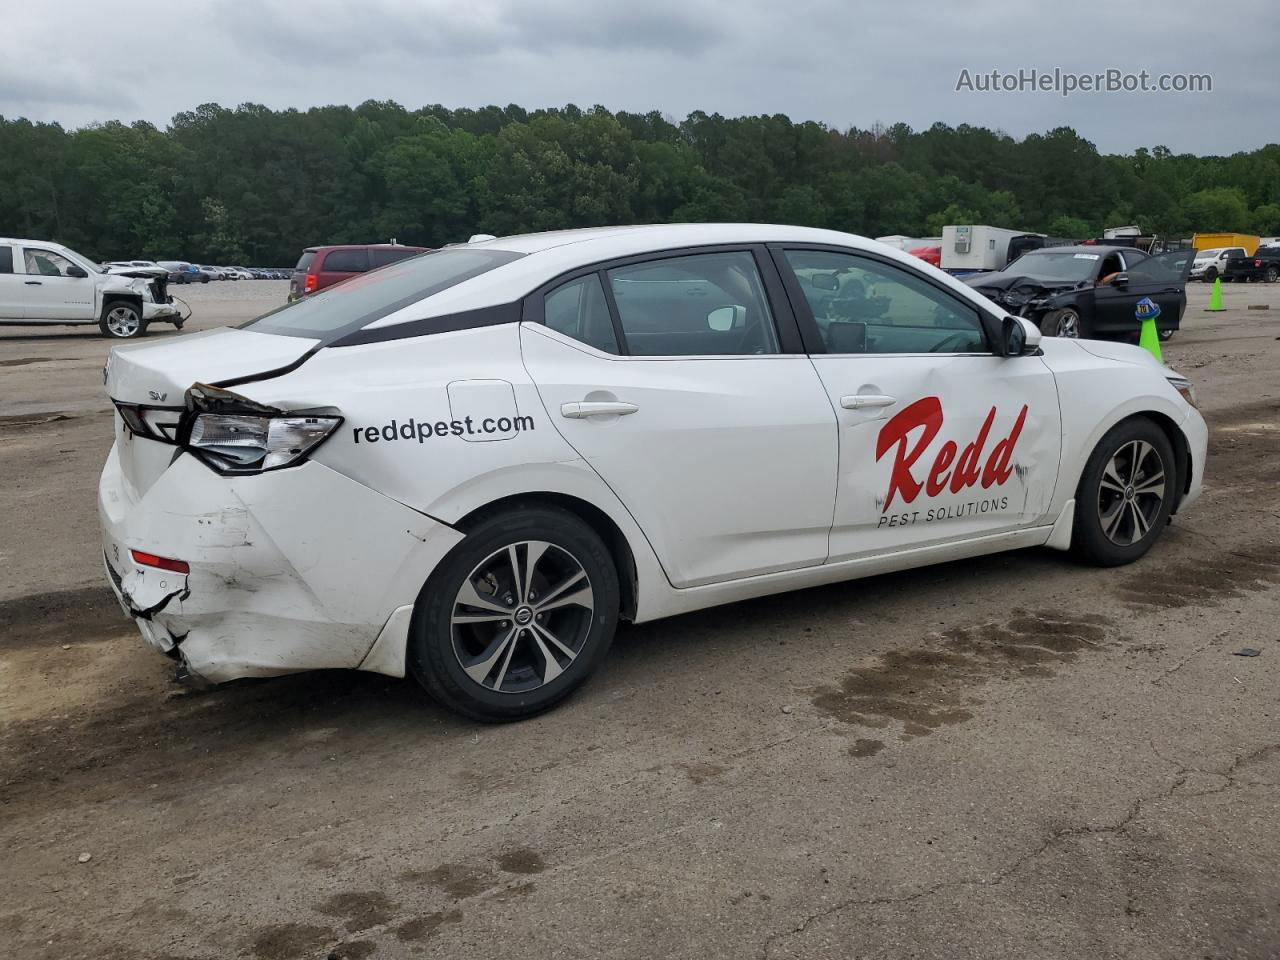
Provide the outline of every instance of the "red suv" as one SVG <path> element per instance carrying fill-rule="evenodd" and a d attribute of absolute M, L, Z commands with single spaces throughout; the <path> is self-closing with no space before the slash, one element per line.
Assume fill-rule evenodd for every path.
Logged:
<path fill-rule="evenodd" d="M 288 299 L 292 301 L 356 275 L 423 253 L 432 252 L 429 248 L 384 244 L 367 245 L 339 245 L 311 247 L 305 249 L 293 271 Z"/>

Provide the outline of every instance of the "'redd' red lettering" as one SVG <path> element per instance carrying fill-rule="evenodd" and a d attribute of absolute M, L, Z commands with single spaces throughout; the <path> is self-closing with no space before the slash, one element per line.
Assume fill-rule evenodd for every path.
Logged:
<path fill-rule="evenodd" d="M 1013 473 L 1012 455 L 1026 420 L 1029 407 L 1023 406 L 1009 434 L 995 445 L 983 466 L 982 456 L 997 414 L 997 408 L 992 406 L 976 437 L 960 451 L 959 445 L 950 439 L 941 445 L 929 470 L 921 472 L 925 482 L 916 479 L 913 469 L 942 428 L 944 416 L 940 398 L 926 397 L 911 404 L 889 419 L 880 430 L 877 441 L 876 458 L 878 462 L 891 449 L 895 450 L 888 488 L 882 511 L 887 512 L 898 495 L 907 503 L 914 502 L 923 486 L 929 496 L 937 496 L 947 489 L 954 493 L 979 484 L 984 488 L 1003 485 Z M 915 430 L 921 431 L 913 444 L 910 438 Z"/>

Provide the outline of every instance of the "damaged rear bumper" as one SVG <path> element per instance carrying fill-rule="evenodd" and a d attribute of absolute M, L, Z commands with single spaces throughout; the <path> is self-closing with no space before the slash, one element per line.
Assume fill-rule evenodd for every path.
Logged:
<path fill-rule="evenodd" d="M 242 477 L 221 477 L 188 455 L 180 455 L 142 492 L 122 469 L 117 447 L 113 447 L 100 480 L 98 504 L 107 577 L 126 615 L 134 619 L 145 639 L 196 677 L 215 683 L 243 677 L 268 676 L 320 668 L 363 668 L 402 676 L 409 614 L 425 579 L 462 534 L 313 461 L 287 470 Z M 134 562 L 134 550 L 187 562 L 191 572 L 179 574 Z"/>

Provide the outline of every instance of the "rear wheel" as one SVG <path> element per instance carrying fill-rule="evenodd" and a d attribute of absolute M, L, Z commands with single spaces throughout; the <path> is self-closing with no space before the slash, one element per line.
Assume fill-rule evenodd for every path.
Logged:
<path fill-rule="evenodd" d="M 1265 278 L 1268 283 L 1273 283 L 1280 279 L 1280 269 L 1274 266 L 1271 266 L 1266 269 Z"/>
<path fill-rule="evenodd" d="M 1143 416 L 1120 423 L 1104 436 L 1090 456 L 1077 490 L 1071 551 L 1081 559 L 1100 566 L 1113 566 L 1133 562 L 1149 550 L 1168 522 L 1176 492 L 1177 472 L 1172 447 L 1166 435 L 1155 423 Z"/>
<path fill-rule="evenodd" d="M 128 339 L 140 337 L 146 335 L 147 325 L 142 317 L 140 308 L 130 303 L 122 301 L 113 301 L 105 305 L 99 325 L 102 335 L 113 338 Z"/>
<path fill-rule="evenodd" d="M 590 527 L 571 512 L 541 505 L 501 512 L 481 522 L 445 558 L 424 587 L 417 604 L 408 652 L 409 670 L 435 699 L 456 712 L 487 722 L 512 721 L 544 711 L 569 695 L 595 671 L 611 643 L 618 619 L 619 589 L 616 570 L 607 546 Z"/>

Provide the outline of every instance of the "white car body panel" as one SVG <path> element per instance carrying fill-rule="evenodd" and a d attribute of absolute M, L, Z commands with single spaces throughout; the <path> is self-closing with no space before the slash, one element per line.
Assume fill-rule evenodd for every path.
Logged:
<path fill-rule="evenodd" d="M 804 355 L 657 358 L 608 355 L 528 320 L 396 338 L 399 324 L 514 303 L 566 271 L 615 258 L 698 245 L 779 242 L 821 243 L 870 252 L 900 264 L 999 318 L 1005 314 L 971 288 L 914 258 L 862 238 L 806 228 L 741 225 L 610 228 L 491 240 L 470 246 L 528 254 L 365 325 L 393 339 L 331 348 L 316 339 L 247 330 L 217 330 L 165 344 L 116 347 L 107 368 L 107 393 L 173 432 L 192 383 L 224 384 L 249 401 L 285 411 L 336 407 L 344 421 L 302 464 L 255 475 L 224 476 L 171 444 L 133 434 L 117 416 L 116 440 L 98 491 L 106 560 L 122 603 L 149 640 L 210 681 L 323 667 L 360 668 L 402 677 L 415 600 L 440 562 L 463 539 L 470 516 L 500 502 L 547 496 L 603 515 L 625 546 L 634 596 L 629 618 L 639 622 L 766 594 L 1025 546 L 1069 547 L 1075 492 L 1085 461 L 1103 433 L 1130 414 L 1156 415 L 1176 427 L 1194 467 L 1182 506 L 1200 493 L 1207 436 L 1203 421 L 1146 352 L 1120 345 L 1027 336 L 1043 355 Z M 918 424 L 876 456 L 881 433 L 907 406 L 936 397 L 942 418 L 932 438 Z M 566 418 L 564 408 L 601 400 L 633 404 L 635 412 Z M 132 562 L 131 549 L 189 562 L 189 575 L 172 574 Z M 910 451 L 905 470 L 922 488 L 907 502 L 901 482 L 889 501 L 895 458 Z M 845 407 L 844 397 L 872 393 L 893 398 L 888 407 Z M 963 461 L 966 479 L 952 491 L 949 480 Z M 984 510 L 962 505 L 995 499 L 1002 505 Z M 949 462 L 936 466 L 946 445 L 955 446 Z"/>

